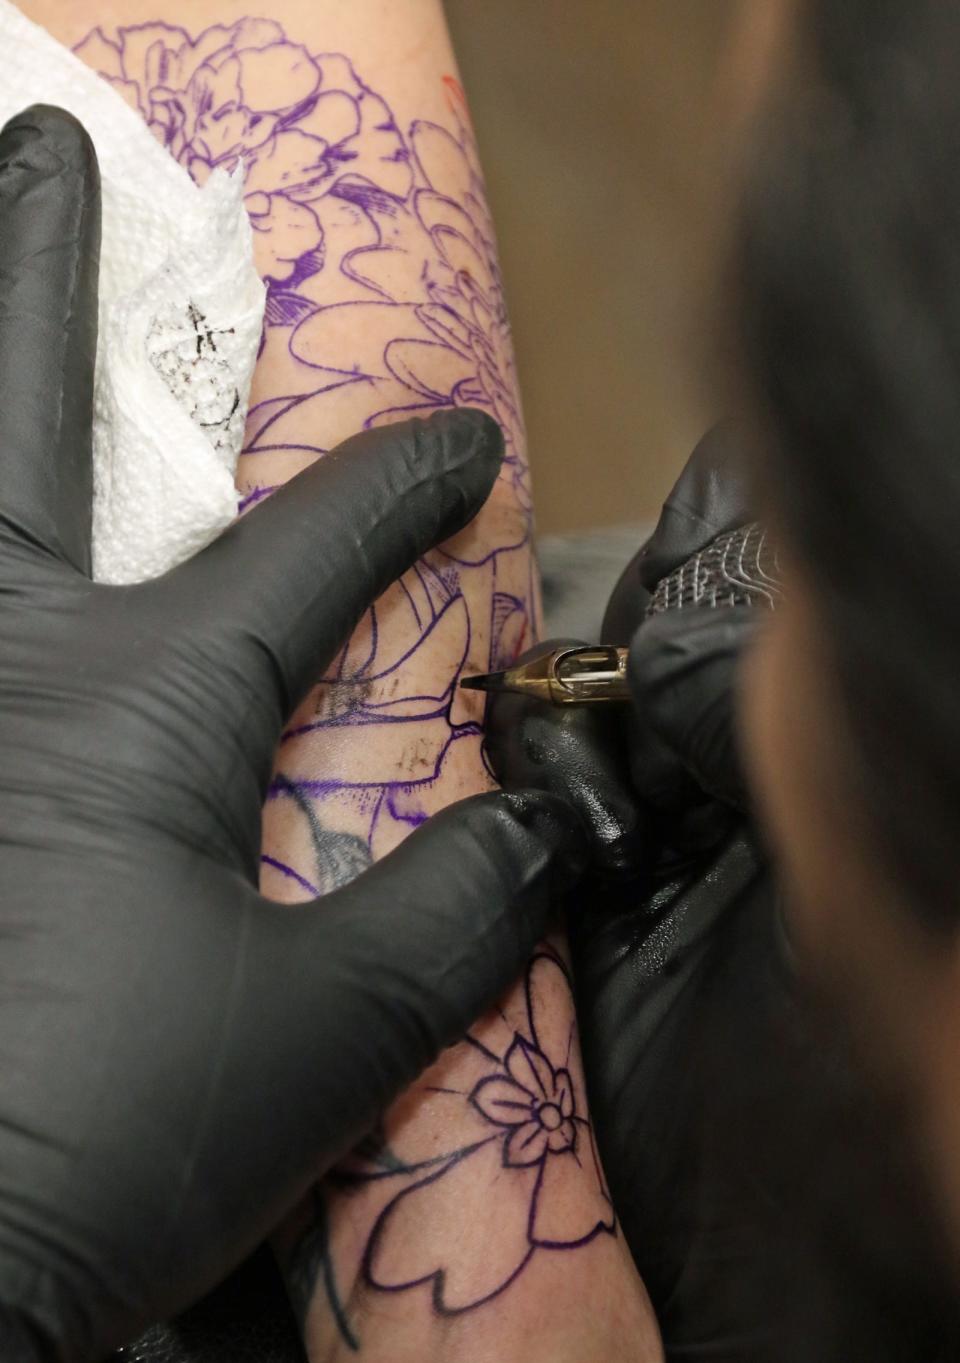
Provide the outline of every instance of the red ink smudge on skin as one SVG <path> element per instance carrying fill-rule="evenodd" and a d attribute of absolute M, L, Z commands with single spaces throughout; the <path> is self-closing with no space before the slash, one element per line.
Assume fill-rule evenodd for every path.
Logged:
<path fill-rule="evenodd" d="M 510 662 L 515 663 L 525 649 L 529 631 L 529 621 L 525 621 L 518 641 L 513 651 L 513 655 Z"/>
<path fill-rule="evenodd" d="M 455 77 L 448 74 L 441 78 L 447 94 L 447 102 L 452 112 L 461 114 L 472 124 L 466 93 L 460 81 Z"/>

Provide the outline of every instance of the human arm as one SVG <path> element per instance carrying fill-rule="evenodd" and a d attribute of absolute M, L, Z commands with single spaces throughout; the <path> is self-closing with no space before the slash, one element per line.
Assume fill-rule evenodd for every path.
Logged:
<path fill-rule="evenodd" d="M 248 507 L 347 433 L 396 412 L 478 404 L 493 414 L 507 437 L 505 470 L 483 516 L 461 539 L 425 559 L 380 601 L 284 735 L 266 811 L 263 882 L 266 893 L 289 902 L 338 885 L 451 800 L 492 785 L 482 759 L 479 706 L 456 691 L 458 675 L 507 661 L 537 633 L 538 604 L 530 546 L 530 505 L 513 362 L 492 233 L 470 128 L 438 4 L 273 6 L 270 21 L 237 25 L 232 5 L 190 7 L 190 37 L 158 26 L 121 35 L 121 24 L 153 19 L 148 5 L 114 5 L 100 31 L 79 44 L 80 55 L 117 84 L 199 181 L 214 161 L 248 156 L 247 198 L 268 296 L 268 323 L 239 478 Z M 553 947 L 540 953 L 527 981 L 444 1062 L 443 1082 L 430 1078 L 385 1120 L 386 1147 L 369 1145 L 333 1185 L 320 1190 L 287 1256 L 317 1354 L 360 1341 L 373 1357 L 449 1351 L 520 1350 L 547 1299 L 554 1304 L 539 1347 L 554 1358 L 593 1348 L 640 1358 L 656 1347 L 645 1296 L 626 1256 L 594 1156 L 563 956 Z M 68 42 L 84 39 L 83 13 L 33 5 L 33 12 Z M 494 1082 L 514 1083 L 529 1120 L 483 1104 Z M 519 1157 L 509 1143 L 517 1131 L 531 1142 Z M 448 1210 L 467 1199 L 472 1210 L 456 1221 Z M 526 1085 L 512 1077 L 526 1063 Z M 598 1334 L 598 1316 L 615 1338 Z"/>
<path fill-rule="evenodd" d="M 88 1360 L 209 1286 L 277 1221 L 324 1164 L 340 1156 L 389 1098 L 458 1033 L 519 965 L 547 917 L 556 846 L 570 834 L 561 806 L 489 795 L 450 811 L 357 883 L 291 917 L 256 891 L 261 804 L 283 719 L 371 598 L 418 552 L 463 524 L 486 497 L 499 463 L 500 439 L 488 419 L 466 412 L 368 434 L 305 474 L 187 564 L 153 582 L 119 590 L 90 583 L 91 459 L 100 194 L 94 153 L 78 124 L 54 110 L 30 109 L 0 135 L 0 441 L 5 473 L 0 501 L 0 690 L 0 961 L 4 1081 L 0 1089 L 0 1347 L 4 1359 Z M 245 573 L 260 581 L 261 592 L 238 602 L 234 582 Z M 403 933 L 404 956 L 398 963 L 391 932 Z M 351 1045 L 332 1044 L 346 1018 Z M 296 1107 L 283 1102 L 291 1088 L 304 1096 Z"/>

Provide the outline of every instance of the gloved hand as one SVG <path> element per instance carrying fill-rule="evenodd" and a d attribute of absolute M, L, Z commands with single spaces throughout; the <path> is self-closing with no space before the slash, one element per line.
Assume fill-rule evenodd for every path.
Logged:
<path fill-rule="evenodd" d="M 696 447 L 664 505 L 656 529 L 624 571 L 609 601 L 602 628 L 603 640 L 620 644 L 632 641 L 630 676 L 636 711 L 629 716 L 631 768 L 636 788 L 654 808 L 679 814 L 711 797 L 742 810 L 747 799 L 734 732 L 734 682 L 739 659 L 763 613 L 750 606 L 662 611 L 647 618 L 646 613 L 658 585 L 697 557 L 721 536 L 752 522 L 751 491 L 732 427 L 715 427 Z"/>
<path fill-rule="evenodd" d="M 899 1114 L 863 1084 L 836 1029 L 820 1027 L 805 1008 L 769 875 L 749 823 L 749 799 L 736 747 L 734 693 L 738 658 L 766 613 L 755 607 L 689 608 L 646 616 L 659 584 L 724 534 L 753 519 L 729 432 L 714 432 L 696 451 L 668 501 L 653 537 L 625 572 L 608 609 L 603 634 L 609 644 L 633 638 L 629 674 L 636 704 L 622 710 L 548 707 L 517 695 L 494 696 L 488 714 L 488 748 L 500 777 L 560 794 L 576 805 L 588 830 L 596 873 L 572 903 L 568 926 L 576 980 L 579 1024 L 593 1118 L 615 1208 L 654 1305 L 669 1363 L 816 1363 L 955 1358 L 960 1337 L 953 1264 L 938 1241 L 938 1224 Z"/>
<path fill-rule="evenodd" d="M 194 559 L 157 581 L 124 589 L 90 583 L 92 385 L 96 337 L 99 206 L 96 158 L 83 130 L 66 115 L 38 107 L 10 122 L 0 139 L 0 925 L 0 1358 L 90 1360 L 209 1287 L 269 1232 L 328 1162 L 338 1158 L 443 1046 L 455 1040 L 516 972 L 544 927 L 548 905 L 579 859 L 576 822 L 561 802 L 537 795 L 486 795 L 446 811 L 352 885 L 311 906 L 279 907 L 257 893 L 261 807 L 281 727 L 371 601 L 424 551 L 466 525 L 491 491 L 503 450 L 493 421 L 465 410 L 362 434 L 295 479 Z"/>
<path fill-rule="evenodd" d="M 506 785 L 536 785 L 572 800 L 588 827 L 597 875 L 578 898 L 569 928 L 578 995 L 578 1016 L 593 1117 L 615 1208 L 656 1310 L 669 1358 L 748 1360 L 764 1345 L 751 1282 L 739 1295 L 745 1264 L 758 1249 L 741 1174 L 753 1175 L 757 1161 L 745 1146 L 745 1169 L 730 1165 L 702 1140 L 718 1084 L 725 1088 L 725 1112 L 751 1109 L 758 1070 L 730 1071 L 730 1049 L 762 1019 L 776 1027 L 788 1006 L 789 981 L 771 886 L 743 811 L 745 792 L 733 734 L 733 681 L 737 658 L 763 613 L 753 607 L 687 609 L 644 618 L 657 583 L 721 535 L 753 519 L 726 432 L 715 432 L 698 447 L 665 507 L 655 534 L 625 572 L 610 604 L 602 633 L 605 643 L 632 643 L 629 675 L 635 701 L 633 709 L 552 707 L 507 693 L 490 698 L 487 745 L 494 769 Z"/>
<path fill-rule="evenodd" d="M 670 1360 L 793 1363 L 953 1358 L 960 1336 L 953 1267 L 913 1143 L 911 1119 L 874 1089 L 858 1067 L 837 1017 L 810 1008 L 780 920 L 773 881 L 758 853 L 736 735 L 736 679 L 743 652 L 768 613 L 758 606 L 678 610 L 642 618 L 652 593 L 683 564 L 700 563 L 710 542 L 754 518 L 733 431 L 718 430 L 701 443 L 670 496 L 653 538 L 625 573 L 609 605 L 603 635 L 610 643 L 633 636 L 630 672 L 635 704 L 628 717 L 631 776 L 648 814 L 646 880 L 606 913 L 600 900 L 570 917 L 587 1067 L 603 1152 L 628 1238 L 652 1290 Z M 736 580 L 745 562 L 733 554 L 730 576 Z"/>

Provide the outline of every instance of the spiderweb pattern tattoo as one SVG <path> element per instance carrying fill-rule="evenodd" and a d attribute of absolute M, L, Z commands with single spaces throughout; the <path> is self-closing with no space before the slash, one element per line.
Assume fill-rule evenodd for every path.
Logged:
<path fill-rule="evenodd" d="M 452 797 L 444 779 L 453 755 L 470 744 L 481 775 L 480 725 L 456 687 L 461 671 L 506 667 L 537 634 L 537 595 L 531 550 L 530 494 L 512 348 L 491 223 L 464 96 L 454 78 L 444 78 L 448 124 L 416 119 L 402 130 L 385 99 L 368 85 L 347 56 L 303 47 L 274 20 L 248 18 L 193 34 L 162 22 L 91 32 L 76 49 L 142 116 L 163 144 L 201 185 L 215 167 L 242 164 L 259 269 L 269 291 L 258 375 L 269 374 L 269 392 L 256 382 L 239 476 L 245 510 L 353 430 L 453 406 L 479 406 L 494 415 L 505 435 L 504 492 L 482 551 L 448 545 L 423 559 L 375 605 L 285 733 L 265 815 L 264 890 L 291 901 L 323 893 L 351 878 Z M 400 1121 L 394 1112 L 323 1188 L 288 1272 L 304 1308 L 322 1283 L 342 1345 L 360 1347 L 341 1284 L 356 1280 L 366 1292 L 428 1291 L 438 1314 L 464 1312 L 503 1293 L 535 1255 L 580 1246 L 615 1227 L 593 1147 L 573 1033 L 553 1037 L 547 1019 L 573 1016 L 569 987 L 560 957 L 542 951 L 502 1009 L 444 1057 L 408 1101 L 444 1111 L 443 1130 L 457 1133 L 452 1145 L 423 1148 L 424 1123 Z M 360 1270 L 337 1264 L 337 1208 L 360 1199 L 366 1228 Z M 514 1187 L 490 1239 L 473 1245 L 463 1225 L 490 1226 L 483 1204 L 507 1176 Z M 272 832 L 271 809 L 283 811 L 283 837 Z"/>

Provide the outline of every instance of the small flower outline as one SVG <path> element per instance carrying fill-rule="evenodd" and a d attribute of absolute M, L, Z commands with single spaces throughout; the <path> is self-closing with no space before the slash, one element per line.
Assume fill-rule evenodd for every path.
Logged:
<path fill-rule="evenodd" d="M 459 1122 L 470 1143 L 445 1152 L 442 1145 L 416 1159 L 416 1147 L 402 1145 L 393 1151 L 405 1164 L 397 1190 L 378 1214 L 364 1252 L 363 1278 L 371 1288 L 394 1293 L 430 1286 L 435 1311 L 444 1316 L 458 1315 L 492 1300 L 515 1283 L 535 1255 L 576 1250 L 604 1235 L 616 1235 L 616 1222 L 588 1118 L 577 1110 L 583 1079 L 568 1068 L 575 1060 L 572 1029 L 563 1065 L 553 1063 L 559 1039 L 550 1024 L 566 997 L 572 1007 L 572 984 L 561 958 L 546 945 L 536 952 L 525 973 L 523 1019 L 510 1004 L 511 1023 L 503 1013 L 494 1030 L 511 1033 L 510 1043 L 495 1051 L 472 1033 L 465 1043 L 479 1063 L 477 1080 L 463 1091 L 428 1087 L 439 1123 Z M 378 1180 L 382 1173 L 372 1169 L 368 1176 Z"/>
<path fill-rule="evenodd" d="M 574 1148 L 576 1143 L 575 1108 L 571 1076 L 565 1068 L 555 1070 L 545 1055 L 519 1034 L 504 1059 L 506 1075 L 496 1074 L 481 1080 L 470 1094 L 470 1102 L 491 1123 L 508 1129 L 503 1142 L 503 1164 L 515 1167 L 536 1164 L 550 1154 L 559 1154 Z"/>

